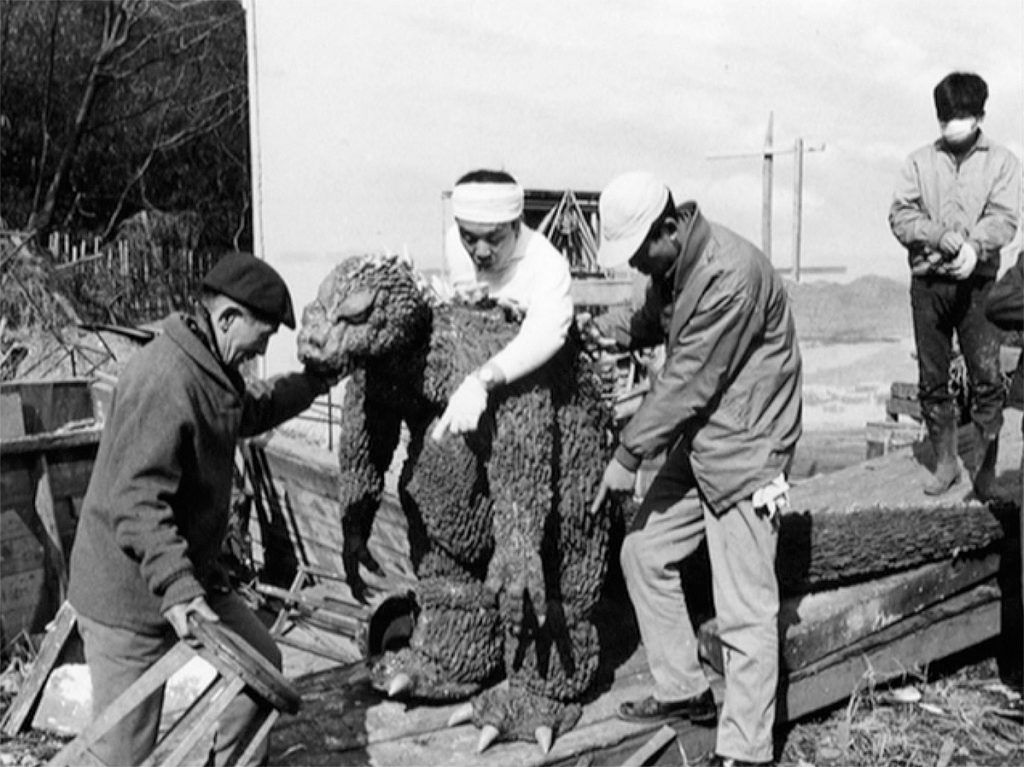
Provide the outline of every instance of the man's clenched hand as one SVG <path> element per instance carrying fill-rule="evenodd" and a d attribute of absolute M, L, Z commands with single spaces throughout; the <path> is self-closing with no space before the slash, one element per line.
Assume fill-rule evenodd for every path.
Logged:
<path fill-rule="evenodd" d="M 210 607 L 203 596 L 199 596 L 186 603 L 181 603 L 173 605 L 164 612 L 164 617 L 171 625 L 179 638 L 186 639 L 194 638 L 188 623 L 189 615 L 194 614 L 204 620 L 211 622 L 219 622 L 220 618 Z"/>

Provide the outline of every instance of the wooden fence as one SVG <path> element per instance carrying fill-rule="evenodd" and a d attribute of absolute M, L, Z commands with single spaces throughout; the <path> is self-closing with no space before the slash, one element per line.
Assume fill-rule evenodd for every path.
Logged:
<path fill-rule="evenodd" d="M 85 320 L 127 325 L 137 325 L 161 319 L 169 313 L 186 307 L 190 298 L 197 294 L 202 278 L 218 257 L 212 253 L 181 248 L 133 247 L 125 240 L 101 245 L 98 239 L 73 241 L 65 235 L 52 234 L 48 246 L 55 259 L 57 274 L 66 291 L 73 296 Z"/>

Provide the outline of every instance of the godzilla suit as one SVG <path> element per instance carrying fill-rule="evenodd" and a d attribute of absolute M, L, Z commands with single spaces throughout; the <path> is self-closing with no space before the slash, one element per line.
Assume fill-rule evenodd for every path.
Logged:
<path fill-rule="evenodd" d="M 472 698 L 462 714 L 494 737 L 536 739 L 546 752 L 554 736 L 573 727 L 581 714 L 580 699 L 594 682 L 600 651 L 593 615 L 609 562 L 610 503 L 595 515 L 589 509 L 611 448 L 611 413 L 601 395 L 602 383 L 573 340 L 539 370 L 495 392 L 476 432 L 435 442 L 429 432 L 462 379 L 508 343 L 519 327 L 500 307 L 480 308 L 437 302 L 408 263 L 392 255 L 348 258 L 331 272 L 304 313 L 299 341 L 300 359 L 313 370 L 348 376 L 339 437 L 340 487 L 346 578 L 357 597 L 363 589 L 359 568 L 376 566 L 365 547 L 403 425 L 408 431 L 407 457 L 399 479 L 400 502 L 408 519 L 419 615 L 409 647 L 387 652 L 373 667 L 374 683 L 389 694 L 444 701 Z"/>

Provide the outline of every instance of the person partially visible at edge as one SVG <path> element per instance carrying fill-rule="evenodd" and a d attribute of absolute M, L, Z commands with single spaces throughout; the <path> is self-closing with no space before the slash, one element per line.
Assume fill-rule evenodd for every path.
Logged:
<path fill-rule="evenodd" d="M 486 296 L 515 311 L 523 320 L 519 331 L 509 344 L 465 378 L 454 393 L 431 435 L 437 441 L 447 433 L 457 434 L 475 431 L 491 392 L 534 371 L 550 359 L 564 345 L 572 319 L 571 276 L 567 259 L 545 238 L 523 222 L 524 190 L 508 172 L 483 169 L 464 174 L 454 185 L 451 201 L 455 223 L 447 233 L 444 256 L 451 287 L 456 295 L 470 302 Z"/>
<path fill-rule="evenodd" d="M 952 72 L 935 85 L 933 95 L 940 132 L 939 138 L 909 154 L 889 212 L 890 227 L 897 240 L 907 248 L 912 278 L 910 291 L 919 373 L 919 403 L 935 456 L 935 469 L 922 488 L 927 495 L 941 495 L 958 483 L 961 477 L 957 445 L 958 414 L 949 379 L 954 330 L 966 364 L 971 397 L 971 417 L 977 437 L 976 453 L 968 462 L 976 495 L 983 500 L 999 498 L 995 472 L 1004 398 L 996 330 L 984 315 L 985 300 L 999 269 L 1000 249 L 1011 241 L 1017 228 L 1021 201 L 1021 164 L 1011 151 L 991 140 L 981 129 L 989 89 L 983 79 L 974 73 Z"/>
<path fill-rule="evenodd" d="M 291 299 L 284 281 L 272 267 L 248 253 L 228 253 L 204 277 L 202 294 L 193 314 L 174 314 L 165 320 L 162 333 L 138 352 L 119 375 L 79 520 L 70 561 L 69 599 L 76 612 L 93 685 L 93 712 L 96 717 L 180 639 L 191 637 L 190 619 L 221 621 L 280 669 L 282 655 L 263 624 L 233 589 L 220 559 L 228 522 L 236 441 L 263 432 L 300 413 L 335 382 L 304 372 L 282 375 L 263 382 L 247 383 L 239 372 L 242 364 L 266 352 L 267 342 L 281 324 L 295 328 Z M 160 688 L 121 721 L 91 749 L 103 764 L 140 765 L 155 747 L 164 693 Z M 209 763 L 225 764 L 259 709 L 250 691 L 239 695 L 219 719 Z M 256 750 L 255 763 L 266 763 L 266 740 Z"/>
<path fill-rule="evenodd" d="M 997 655 L 1001 678 L 1019 694 L 1010 706 L 1019 716 L 1024 706 L 1024 659 L 1020 650 L 1024 636 L 1024 551 L 1024 518 L 1018 513 L 1018 530 L 1016 556 L 1021 575 L 1017 588 L 1003 586 L 1001 590 L 1004 606 L 1001 616 L 1002 651 Z M 1015 263 L 1000 277 L 988 294 L 985 310 L 990 321 L 1003 331 L 1024 332 L 1024 246 L 1018 252 Z M 1024 353 L 1020 353 L 1008 395 L 1008 406 L 1024 411 Z M 1019 457 L 1020 477 L 1024 482 L 1024 451 Z M 1018 486 L 1016 500 L 1019 509 L 1024 500 L 1021 496 L 1022 489 Z M 1022 419 L 1022 437 L 1024 437 L 1024 419 Z M 1004 555 L 1004 561 L 1013 559 Z M 1008 535 L 1007 540 L 1013 540 L 1013 536 Z"/>
<path fill-rule="evenodd" d="M 642 305 L 596 316 L 581 331 L 601 347 L 610 340 L 625 349 L 665 344 L 665 360 L 642 404 L 619 434 L 617 449 L 606 468 L 593 508 L 595 512 L 609 492 L 632 492 L 640 462 L 662 453 L 665 457 L 623 541 L 620 560 L 654 682 L 652 696 L 620 705 L 620 718 L 649 724 L 676 717 L 711 726 L 716 722 L 716 704 L 698 658 L 697 640 L 680 581 L 680 565 L 706 539 L 711 568 L 712 592 L 724 656 L 725 692 L 712 764 L 771 764 L 778 674 L 780 592 L 775 570 L 780 511 L 788 502 L 787 477 L 802 428 L 801 359 L 785 286 L 765 256 L 752 244 L 725 227 L 708 221 L 692 200 L 677 207 L 667 186 L 651 173 L 633 172 L 614 179 L 598 199 L 601 224 L 600 264 L 609 270 L 626 263 L 651 279 Z"/>

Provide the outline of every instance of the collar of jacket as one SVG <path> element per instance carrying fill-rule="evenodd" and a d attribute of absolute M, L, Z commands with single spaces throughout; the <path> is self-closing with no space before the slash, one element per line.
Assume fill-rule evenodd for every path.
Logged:
<path fill-rule="evenodd" d="M 237 393 L 245 392 L 244 382 L 240 374 L 223 363 L 214 342 L 209 315 L 201 305 L 197 305 L 191 314 L 184 313 L 171 315 L 164 324 L 164 333 L 206 372 Z"/>
<path fill-rule="evenodd" d="M 680 234 L 682 245 L 679 256 L 672 268 L 666 276 L 666 282 L 671 284 L 675 293 L 679 293 L 700 257 L 711 235 L 710 225 L 703 216 L 696 202 L 690 201 L 682 204 L 677 209 L 681 217 L 688 220 L 684 230 Z"/>
<path fill-rule="evenodd" d="M 991 147 L 991 143 L 988 138 L 981 128 L 979 128 L 977 139 L 967 152 L 962 156 L 965 158 L 977 151 L 989 151 Z M 942 153 L 955 157 L 956 156 L 946 145 L 941 137 L 935 140 L 933 146 L 936 151 Z"/>

